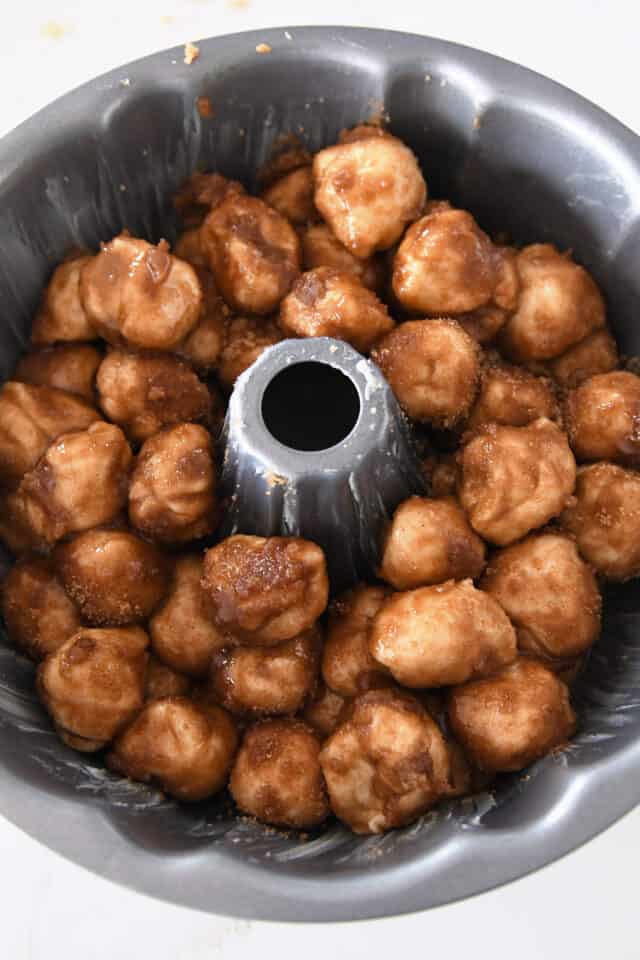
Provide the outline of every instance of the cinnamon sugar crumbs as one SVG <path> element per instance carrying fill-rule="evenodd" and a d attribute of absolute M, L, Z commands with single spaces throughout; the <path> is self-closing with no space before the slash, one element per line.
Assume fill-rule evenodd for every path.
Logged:
<path fill-rule="evenodd" d="M 184 47 L 184 64 L 190 65 L 196 60 L 197 60 L 200 54 L 200 50 L 198 46 L 190 42 L 187 42 Z"/>
<path fill-rule="evenodd" d="M 272 48 L 269 44 L 265 43 L 260 43 L 255 47 L 256 52 L 260 54 L 267 54 L 272 52 Z"/>

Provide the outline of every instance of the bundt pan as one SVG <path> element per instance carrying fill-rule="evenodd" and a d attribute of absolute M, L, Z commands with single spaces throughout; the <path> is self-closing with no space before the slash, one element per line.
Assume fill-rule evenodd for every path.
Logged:
<path fill-rule="evenodd" d="M 552 241 L 575 252 L 605 290 L 612 324 L 624 352 L 640 353 L 640 140 L 615 120 L 571 92 L 523 68 L 470 49 L 418 36 L 344 28 L 289 28 L 201 41 L 199 60 L 185 66 L 182 49 L 160 53 L 96 79 L 41 111 L 0 143 L 0 377 L 7 378 L 26 339 L 40 291 L 53 265 L 73 246 L 92 246 L 125 228 L 154 240 L 172 233 L 169 198 L 177 185 L 199 167 L 251 182 L 279 133 L 297 132 L 315 149 L 334 140 L 341 128 L 383 112 L 393 132 L 409 143 L 423 163 L 432 196 L 444 196 L 471 210 L 486 229 L 505 229 L 520 242 Z M 35 838 L 103 876 L 174 903 L 243 917 L 314 921 L 365 918 L 409 912 L 449 902 L 510 881 L 569 852 L 630 810 L 640 797 L 640 587 L 632 582 L 607 593 L 603 631 L 577 692 L 581 728 L 570 749 L 540 761 L 524 775 L 503 778 L 495 791 L 440 808 L 410 827 L 377 837 L 357 838 L 333 821 L 318 836 L 285 835 L 233 817 L 227 801 L 181 808 L 150 789 L 123 781 L 59 743 L 34 697 L 31 667 L 5 644 L 0 644 L 0 812 Z M 214 116 L 201 118 L 195 98 L 210 97 Z M 269 44 L 270 53 L 257 53 L 257 44 Z"/>

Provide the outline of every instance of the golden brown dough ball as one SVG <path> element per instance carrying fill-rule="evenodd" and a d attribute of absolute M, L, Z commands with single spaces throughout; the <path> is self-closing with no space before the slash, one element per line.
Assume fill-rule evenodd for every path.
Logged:
<path fill-rule="evenodd" d="M 275 319 L 259 317 L 234 317 L 228 324 L 225 344 L 220 354 L 217 370 L 219 380 L 227 390 L 231 390 L 238 377 L 255 362 L 265 350 L 283 339 L 283 334 Z"/>
<path fill-rule="evenodd" d="M 414 496 L 399 505 L 394 514 L 384 540 L 379 576 L 398 590 L 405 590 L 424 585 L 438 584 L 450 579 L 460 580 L 479 576 L 484 566 L 485 550 L 482 540 L 475 534 L 458 502 L 452 497 L 433 499 Z"/>
<path fill-rule="evenodd" d="M 460 488 L 460 500 L 472 526 L 480 536 L 498 545 L 506 545 L 520 538 L 532 530 L 542 526 L 564 509 L 574 489 L 576 472 L 575 462 L 565 435 L 555 423 L 541 417 L 528 426 L 516 427 L 491 424 L 481 429 L 464 447 L 459 456 L 462 473 Z"/>
<path fill-rule="evenodd" d="M 549 363 L 549 371 L 556 381 L 563 387 L 570 389 L 577 387 L 584 381 L 595 375 L 607 373 L 613 370 L 618 366 L 619 358 L 616 344 L 608 329 L 603 327 L 595 331 L 573 346 Z"/>
<path fill-rule="evenodd" d="M 303 225 L 310 221 L 318 220 L 318 213 L 314 204 L 314 186 L 312 170 L 310 166 L 304 166 L 289 172 L 269 186 L 262 194 L 262 199 L 295 226 Z"/>
<path fill-rule="evenodd" d="M 361 260 L 355 256 L 340 243 L 325 223 L 310 224 L 301 236 L 303 269 L 310 270 L 319 267 L 331 267 L 343 273 L 351 273 L 368 289 L 378 292 L 385 286 L 385 266 L 381 255 Z"/>
<path fill-rule="evenodd" d="M 161 699 L 167 697 L 186 696 L 191 692 L 192 682 L 190 678 L 166 665 L 154 655 L 150 654 L 148 660 L 145 676 L 145 688 L 144 692 L 145 702 Z"/>
<path fill-rule="evenodd" d="M 491 423 L 512 426 L 525 426 L 542 417 L 552 420 L 559 419 L 559 409 L 552 382 L 548 378 L 538 377 L 519 367 L 490 367 L 483 372 L 478 396 L 469 416 L 468 428 L 476 428 Z"/>
<path fill-rule="evenodd" d="M 206 257 L 202 248 L 199 226 L 184 230 L 179 234 L 173 247 L 173 252 L 174 256 L 191 264 L 196 270 L 201 269 L 206 269 L 207 265 Z"/>
<path fill-rule="evenodd" d="M 123 233 L 101 247 L 101 251 L 83 266 L 80 287 L 83 306 L 94 327 L 103 338 L 117 346 L 125 344 L 146 349 L 171 350 L 186 337 L 198 321 L 202 303 L 202 292 L 195 270 L 190 264 L 171 255 L 166 240 L 156 246 Z"/>
<path fill-rule="evenodd" d="M 227 197 L 245 194 L 245 189 L 238 181 L 230 180 L 217 173 L 194 173 L 190 179 L 185 182 L 174 198 L 174 206 L 182 222 L 185 227 L 198 227 L 209 212 L 219 206 Z"/>
<path fill-rule="evenodd" d="M 608 460 L 632 467 L 640 467 L 640 377 L 625 371 L 616 371 L 595 376 L 585 381 L 568 395 L 565 407 L 565 418 L 571 446 L 578 461 Z"/>
<path fill-rule="evenodd" d="M 366 259 L 376 251 L 388 249 L 400 238 L 407 224 L 420 215 L 426 199 L 426 185 L 414 154 L 399 140 L 391 136 L 366 138 L 325 148 L 314 156 L 313 171 L 315 186 L 315 205 L 339 241 L 358 258 Z"/>
<path fill-rule="evenodd" d="M 388 671 L 373 658 L 369 650 L 369 638 L 373 620 L 389 593 L 388 588 L 361 584 L 344 594 L 332 604 L 322 659 L 322 675 L 327 686 L 344 698 L 356 696 L 370 688 L 385 685 L 389 680 Z"/>
<path fill-rule="evenodd" d="M 129 518 L 132 525 L 149 538 L 168 543 L 178 543 L 199 538 L 212 532 L 217 522 L 216 478 L 212 438 L 208 431 L 196 424 L 186 423 L 167 428 L 145 441 L 140 451 L 131 479 L 129 494 Z"/>
<path fill-rule="evenodd" d="M 205 552 L 202 585 L 211 603 L 214 620 L 220 630 L 248 644 L 270 646 L 291 639 L 311 627 L 326 608 L 328 597 L 328 578 L 324 552 L 315 543 L 296 537 L 265 537 L 236 535 L 224 540 Z"/>
<path fill-rule="evenodd" d="M 433 497 L 438 498 L 456 495 L 459 477 L 459 469 L 454 455 L 442 455 L 440 456 L 431 456 L 424 459 L 421 466 L 423 476 Z"/>
<path fill-rule="evenodd" d="M 323 745 L 320 760 L 328 791 L 332 811 L 356 833 L 379 833 L 411 822 L 435 804 L 450 788 L 450 770 L 447 746 L 436 724 L 414 698 L 393 690 L 374 690 L 361 695 L 345 710 L 345 714 L 336 730 Z"/>
<path fill-rule="evenodd" d="M 567 740 L 575 729 L 575 716 L 569 702 L 569 691 L 553 672 L 538 661 L 522 657 L 491 677 L 470 682 L 451 691 L 448 709 L 448 715 L 454 734 L 472 760 L 480 769 L 499 772 L 520 770 Z"/>
<path fill-rule="evenodd" d="M 100 629 L 82 628 L 39 665 L 37 676 L 37 687 L 40 698 L 57 726 L 75 736 L 104 743 L 112 739 L 135 715 L 143 706 L 148 637 L 140 627 Z"/>
<path fill-rule="evenodd" d="M 107 767 L 134 780 L 158 785 L 163 791 L 181 801 L 193 802 L 205 799 L 224 787 L 237 745 L 237 734 L 233 721 L 223 710 L 212 704 L 196 703 L 186 697 L 169 696 L 146 704 L 139 714 L 117 739 L 107 757 Z"/>
<path fill-rule="evenodd" d="M 321 823 L 329 812 L 319 759 L 320 742 L 312 730 L 299 720 L 281 719 L 256 723 L 247 730 L 233 767 L 229 784 L 231 793 L 240 810 L 265 822 L 279 826 L 298 828 L 311 828 Z"/>
<path fill-rule="evenodd" d="M 174 356 L 152 352 L 133 352 L 116 348 L 109 352 L 100 365 L 97 376 L 98 402 L 105 415 L 122 427 L 133 442 L 143 442 L 164 427 L 173 424 L 205 419 L 209 414 L 211 403 L 208 389 L 187 364 Z"/>
<path fill-rule="evenodd" d="M 319 736 L 322 741 L 336 729 L 343 709 L 347 701 L 324 684 L 320 682 L 313 698 L 309 700 L 302 713 L 302 718 Z"/>
<path fill-rule="evenodd" d="M 605 323 L 605 306 L 598 288 L 586 270 L 574 263 L 568 254 L 561 254 L 550 244 L 534 244 L 519 251 L 516 261 L 520 284 L 520 293 L 517 307 L 500 334 L 501 347 L 515 360 L 524 361 L 548 360 L 558 357 Z"/>
<path fill-rule="evenodd" d="M 161 601 L 167 589 L 166 560 L 155 547 L 126 530 L 89 530 L 56 548 L 54 555 L 55 570 L 69 596 L 76 604 L 85 622 L 97 626 L 119 626 L 146 620 Z"/>
<path fill-rule="evenodd" d="M 214 658 L 210 684 L 211 691 L 219 703 L 233 714 L 277 715 L 295 713 L 314 689 L 318 670 L 318 657 L 321 640 L 321 634 L 317 628 L 313 628 L 288 641 L 271 647 L 240 646 L 222 651 Z"/>
<path fill-rule="evenodd" d="M 508 618 L 498 603 L 485 593 L 475 588 L 471 580 L 463 580 L 394 594 L 384 603 L 373 622 L 370 637 L 370 649 L 374 658 L 389 670 L 399 683 L 410 688 L 435 687 L 463 683 L 472 678 L 486 676 L 515 659 L 517 653 L 515 632 Z"/>
<path fill-rule="evenodd" d="M 10 489 L 18 485 L 24 474 L 33 468 L 52 442 L 63 433 L 83 429 L 99 419 L 97 411 L 83 400 L 64 391 L 51 387 L 8 381 L 0 389 L 0 486 Z"/>
<path fill-rule="evenodd" d="M 62 344 L 54 347 L 47 347 L 27 353 L 19 362 L 14 373 L 15 380 L 31 384 L 51 387 L 67 391 L 82 397 L 90 402 L 94 401 L 96 372 L 102 360 L 102 355 L 90 344 Z"/>
<path fill-rule="evenodd" d="M 465 314 L 490 304 L 511 310 L 516 306 L 517 282 L 512 256 L 492 243 L 489 237 L 479 228 L 470 213 L 437 203 L 419 220 L 410 227 L 402 241 L 394 258 L 392 282 L 395 295 L 404 308 L 412 312 L 434 316 Z"/>
<path fill-rule="evenodd" d="M 577 657 L 589 648 L 599 634 L 601 598 L 592 570 L 580 559 L 575 543 L 566 536 L 549 532 L 531 536 L 494 554 L 480 586 L 504 608 L 515 627 L 520 651 L 556 661 Z"/>
<path fill-rule="evenodd" d="M 201 242 L 217 285 L 227 303 L 233 310 L 264 315 L 272 312 L 288 292 L 300 269 L 300 243 L 294 228 L 282 215 L 258 198 L 246 196 L 232 196 L 209 214 L 201 229 Z"/>
<path fill-rule="evenodd" d="M 368 352 L 375 342 L 394 327 L 394 322 L 389 315 L 387 308 L 374 293 L 365 287 L 351 274 L 338 271 L 330 267 L 319 267 L 301 275 L 280 306 L 279 323 L 286 336 L 305 337 L 329 336 L 346 341 L 362 352 Z"/>
<path fill-rule="evenodd" d="M 80 618 L 76 608 L 46 561 L 37 558 L 17 562 L 9 571 L 2 585 L 2 613 L 9 637 L 19 650 L 36 662 L 56 650 L 80 628 Z"/>
<path fill-rule="evenodd" d="M 476 394 L 480 369 L 480 357 L 478 345 L 453 319 L 411 321 L 403 323 L 387 334 L 372 352 L 372 359 L 379 365 L 405 412 L 413 419 L 429 422 L 442 427 L 450 427 L 467 414 Z"/>
<path fill-rule="evenodd" d="M 299 138 L 292 134 L 283 134 L 277 138 L 271 149 L 268 162 L 258 171 L 258 180 L 264 186 L 270 185 L 288 173 L 300 167 L 310 166 L 312 159 L 312 155 L 303 145 Z"/>
<path fill-rule="evenodd" d="M 640 474 L 610 463 L 603 462 L 581 468 L 578 473 L 574 498 L 559 519 L 563 528 L 575 537 L 579 549 L 585 560 L 607 579 L 623 581 L 640 575 Z"/>
<path fill-rule="evenodd" d="M 190 363 L 198 371 L 206 374 L 214 368 L 226 341 L 226 329 L 230 316 L 230 311 L 219 294 L 211 273 L 207 270 L 197 269 L 197 273 L 202 288 L 203 298 L 200 318 L 189 334 L 175 349 L 176 353 Z"/>
<path fill-rule="evenodd" d="M 207 596 L 200 585 L 203 569 L 202 557 L 198 555 L 183 555 L 176 560 L 172 582 L 163 605 L 150 620 L 149 629 L 153 650 L 157 657 L 173 669 L 191 676 L 204 676 L 209 669 L 213 656 L 230 642 L 214 624 Z"/>
<path fill-rule="evenodd" d="M 65 261 L 56 268 L 44 293 L 41 305 L 32 325 L 31 336 L 32 343 L 38 346 L 68 341 L 86 341 L 95 339 L 97 334 L 86 313 L 80 294 L 80 278 L 83 268 L 92 258 L 88 256 L 82 256 Z"/>
<path fill-rule="evenodd" d="M 66 536 L 114 521 L 126 503 L 128 482 L 132 458 L 131 451 L 121 430 L 113 425 L 98 421 L 84 431 L 67 433 L 51 444 L 34 469 L 25 475 L 16 493 L 6 498 L 5 509 L 11 518 L 26 534 L 32 546 L 51 545 Z"/>

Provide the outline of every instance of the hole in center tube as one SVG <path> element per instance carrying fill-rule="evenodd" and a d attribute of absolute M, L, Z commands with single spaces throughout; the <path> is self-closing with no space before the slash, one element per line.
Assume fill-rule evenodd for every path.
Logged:
<path fill-rule="evenodd" d="M 266 387 L 262 400 L 262 414 L 265 425 L 274 438 L 290 448 L 301 451 L 319 451 L 332 447 L 347 437 L 357 422 L 360 411 L 359 395 L 352 381 L 338 369 L 324 363 L 309 361 L 292 365 L 279 372 Z"/>

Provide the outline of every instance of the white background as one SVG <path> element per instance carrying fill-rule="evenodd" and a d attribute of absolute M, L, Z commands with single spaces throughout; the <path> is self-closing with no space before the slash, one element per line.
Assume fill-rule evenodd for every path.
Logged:
<path fill-rule="evenodd" d="M 429 957 L 532 960 L 579 957 L 583 960 L 636 960 L 640 958 L 637 863 L 640 846 L 640 812 L 638 808 L 615 827 L 560 862 L 510 886 L 460 904 L 405 918 L 345 925 L 303 926 L 243 922 L 213 917 L 166 905 L 115 887 L 50 853 L 0 818 L 0 960 L 148 960 L 232 960 L 267 956 L 371 960 L 410 952 Z M 4 0 L 2 7 L 2 53 L 0 57 L 0 135 L 52 99 L 97 74 L 151 52 L 189 40 L 246 29 L 302 23 L 340 23 L 414 31 L 466 43 L 525 64 L 579 91 L 640 133 L 639 20 L 634 0 L 536 0 L 530 4 L 489 0 L 350 0 L 325 0 L 303 4 L 274 0 Z"/>

